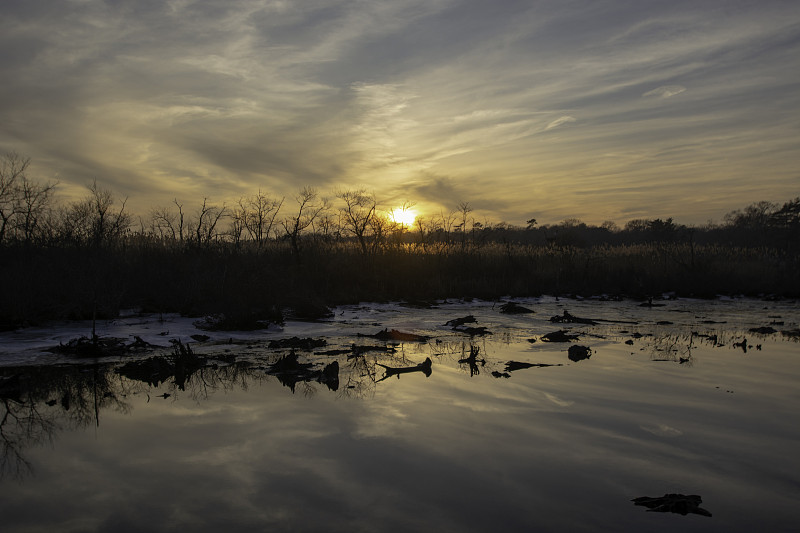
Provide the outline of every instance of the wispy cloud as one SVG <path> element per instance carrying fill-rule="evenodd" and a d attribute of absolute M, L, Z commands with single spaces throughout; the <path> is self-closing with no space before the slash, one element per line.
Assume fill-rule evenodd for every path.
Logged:
<path fill-rule="evenodd" d="M 564 124 L 574 122 L 578 120 L 573 117 L 568 115 L 566 115 L 558 118 L 549 123 L 544 130 L 549 130 L 563 125 Z"/>
<path fill-rule="evenodd" d="M 646 98 L 655 97 L 664 99 L 669 98 L 684 92 L 686 89 L 685 87 L 678 85 L 669 85 L 667 86 L 662 86 L 652 90 L 645 92 L 642 96 Z"/>
<path fill-rule="evenodd" d="M 789 67 L 800 52 L 800 5 L 774 0 L 751 6 L 679 0 L 675 3 L 509 2 L 500 7 L 478 0 L 399 0 L 391 2 L 348 0 L 111 3 L 89 0 L 82 2 L 7 2 L 0 9 L 0 151 L 17 150 L 31 156 L 42 178 L 59 177 L 62 191 L 71 192 L 95 178 L 129 196 L 134 208 L 169 202 L 172 198 L 233 197 L 262 187 L 286 196 L 304 184 L 322 187 L 367 185 L 389 201 L 406 191 L 417 191 L 425 209 L 452 209 L 455 197 L 482 205 L 480 216 L 520 223 L 532 216 L 544 221 L 576 216 L 591 222 L 626 215 L 631 209 L 698 222 L 746 204 L 759 194 L 774 202 L 796 195 L 796 156 L 800 74 Z"/>

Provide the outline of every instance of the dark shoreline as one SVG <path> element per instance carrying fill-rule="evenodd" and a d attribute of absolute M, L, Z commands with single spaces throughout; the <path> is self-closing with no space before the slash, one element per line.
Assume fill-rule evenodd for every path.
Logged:
<path fill-rule="evenodd" d="M 736 248 L 717 245 L 646 244 L 589 248 L 496 244 L 461 250 L 401 246 L 365 255 L 353 246 L 307 246 L 299 257 L 279 243 L 266 250 L 231 247 L 181 248 L 145 244 L 103 249 L 79 248 L 0 248 L 0 276 L 4 298 L 0 304 L 0 324 L 4 330 L 55 319 L 113 318 L 123 308 L 139 308 L 146 312 L 176 312 L 188 316 L 224 315 L 235 329 L 262 321 L 279 322 L 286 314 L 299 318 L 319 318 L 330 306 L 368 301 L 403 301 L 421 303 L 450 298 L 496 299 L 508 296 L 527 297 L 543 295 L 645 299 L 669 293 L 679 297 L 712 298 L 719 295 L 776 298 L 800 297 L 800 258 L 785 251 L 766 248 Z"/>

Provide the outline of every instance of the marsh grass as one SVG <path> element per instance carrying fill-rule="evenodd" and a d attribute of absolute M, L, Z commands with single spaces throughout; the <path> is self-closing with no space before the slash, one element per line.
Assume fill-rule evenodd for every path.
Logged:
<path fill-rule="evenodd" d="M 499 298 L 505 296 L 568 295 L 615 295 L 642 298 L 671 291 L 683 296 L 709 297 L 720 294 L 797 296 L 800 292 L 800 263 L 796 255 L 770 248 L 664 243 L 595 246 L 587 248 L 496 243 L 465 247 L 406 244 L 388 247 L 366 255 L 353 243 L 322 243 L 306 246 L 300 261 L 288 244 L 279 242 L 265 248 L 236 247 L 226 244 L 201 248 L 169 246 L 142 242 L 106 249 L 58 247 L 40 248 L 3 248 L 0 269 L 3 291 L 0 316 L 8 328 L 55 318 L 78 319 L 114 317 L 120 309 L 137 307 L 149 312 L 177 312 L 194 317 L 220 312 L 234 322 L 249 323 L 259 320 L 279 321 L 282 309 L 307 309 L 361 301 L 430 300 L 449 298 Z"/>

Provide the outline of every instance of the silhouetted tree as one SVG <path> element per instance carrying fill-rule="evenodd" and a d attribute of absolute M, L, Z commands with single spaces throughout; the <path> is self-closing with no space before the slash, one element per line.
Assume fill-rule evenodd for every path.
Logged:
<path fill-rule="evenodd" d="M 227 208 L 224 204 L 220 207 L 212 204 L 208 204 L 208 198 L 204 198 L 202 204 L 193 220 L 193 238 L 196 245 L 200 246 L 207 245 L 218 239 L 220 232 L 218 225 L 221 219 L 227 215 Z"/>
<path fill-rule="evenodd" d="M 369 194 L 363 189 L 357 190 L 346 190 L 337 192 L 336 196 L 344 202 L 344 206 L 339 209 L 342 215 L 342 222 L 344 230 L 353 234 L 356 238 L 363 254 L 367 254 L 369 250 L 367 240 L 368 232 L 371 228 L 372 219 L 376 212 L 377 203 L 373 195 Z"/>
<path fill-rule="evenodd" d="M 279 200 L 264 193 L 259 189 L 257 194 L 240 198 L 232 216 L 233 224 L 246 231 L 250 239 L 260 248 L 266 243 L 272 230 L 284 200 L 283 198 Z"/>
<path fill-rule="evenodd" d="M 87 186 L 90 194 L 83 200 L 70 204 L 66 210 L 62 212 L 60 223 L 60 233 L 63 239 L 79 244 L 86 244 L 93 248 L 100 248 L 117 244 L 130 228 L 132 218 L 125 210 L 127 198 L 118 203 L 109 189 L 101 188 L 95 180 L 92 184 Z"/>
<path fill-rule="evenodd" d="M 778 205 L 771 202 L 765 201 L 758 201 L 742 209 L 732 211 L 726 214 L 724 218 L 725 222 L 730 226 L 745 229 L 754 229 L 763 228 L 767 226 L 771 215 L 776 211 Z"/>
<path fill-rule="evenodd" d="M 316 190 L 312 187 L 303 187 L 295 197 L 298 206 L 296 214 L 286 217 L 281 223 L 286 235 L 289 239 L 293 252 L 298 259 L 300 255 L 300 240 L 301 236 L 306 229 L 312 226 L 315 220 L 329 207 L 329 201 L 325 198 L 320 198 Z"/>

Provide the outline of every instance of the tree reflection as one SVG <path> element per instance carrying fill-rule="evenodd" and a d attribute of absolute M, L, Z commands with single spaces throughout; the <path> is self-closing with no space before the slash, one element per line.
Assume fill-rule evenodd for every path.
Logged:
<path fill-rule="evenodd" d="M 123 400 L 129 391 L 121 382 L 116 381 L 110 366 L 93 365 L 88 367 L 32 367 L 4 368 L 0 373 L 0 403 L 2 410 L 0 421 L 0 476 L 21 477 L 31 472 L 31 467 L 24 454 L 26 448 L 51 442 L 57 432 L 99 424 L 101 411 L 109 409 L 125 413 L 130 412 L 130 405 Z"/>

